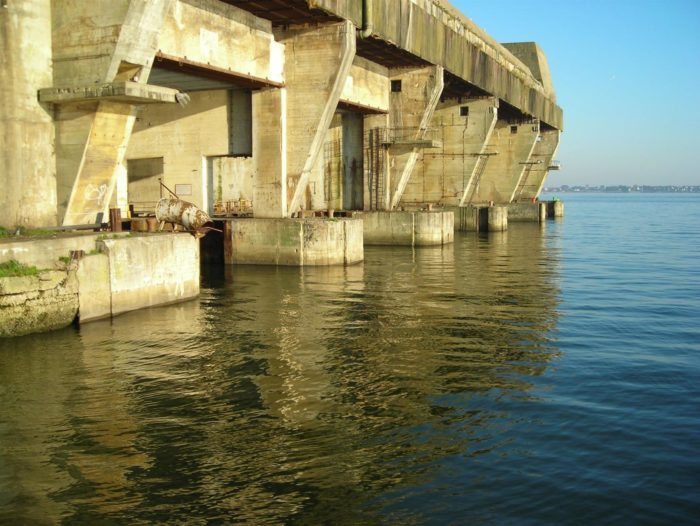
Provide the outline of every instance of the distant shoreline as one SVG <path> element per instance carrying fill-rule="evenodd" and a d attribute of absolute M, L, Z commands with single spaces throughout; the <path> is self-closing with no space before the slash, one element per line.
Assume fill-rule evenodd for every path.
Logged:
<path fill-rule="evenodd" d="M 565 185 L 560 187 L 545 188 L 542 193 L 700 193 L 700 186 L 691 185 L 683 186 L 660 186 L 642 185 L 626 186 L 622 185 L 610 186 L 598 186 L 594 187 L 588 186 L 569 186 Z"/>

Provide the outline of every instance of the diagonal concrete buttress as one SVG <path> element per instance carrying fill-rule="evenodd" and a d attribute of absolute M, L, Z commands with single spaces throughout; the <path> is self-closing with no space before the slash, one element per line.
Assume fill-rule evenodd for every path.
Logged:
<path fill-rule="evenodd" d="M 484 153 L 485 163 L 473 184 L 474 190 L 469 201 L 463 204 L 480 204 L 492 202 L 496 204 L 507 204 L 512 201 L 531 162 L 531 156 L 534 150 L 539 132 L 539 121 L 519 122 L 515 123 L 499 119 L 492 134 L 487 148 Z"/>
<path fill-rule="evenodd" d="M 285 45 L 286 135 L 286 184 L 290 197 L 287 206 L 280 205 L 275 208 L 289 217 L 299 210 L 308 185 L 311 173 L 322 150 L 327 133 L 355 56 L 356 46 L 354 25 L 348 20 L 341 22 L 316 26 L 292 27 L 276 34 L 276 39 Z M 258 203 L 254 203 L 257 215 Z"/>
<path fill-rule="evenodd" d="M 427 137 L 427 132 L 444 87 L 443 68 L 439 66 L 428 66 L 420 68 L 395 68 L 390 70 L 391 87 L 390 102 L 389 159 L 389 183 L 387 187 L 391 189 L 389 210 L 395 209 L 401 200 L 407 184 L 413 172 L 421 150 L 431 142 Z"/>
<path fill-rule="evenodd" d="M 157 49 L 157 37 L 166 15 L 171 8 L 173 0 L 96 0 L 91 2 L 66 2 L 54 11 L 53 30 L 54 64 L 54 89 L 43 90 L 40 96 L 58 105 L 56 112 L 56 139 L 59 210 L 64 211 L 63 225 L 94 223 L 108 207 L 115 184 L 118 169 L 122 165 L 139 105 L 154 97 L 145 83 L 149 75 Z M 157 102 L 174 101 L 174 95 L 170 93 Z M 134 91 L 133 85 L 144 85 Z M 136 90 L 137 96 L 129 95 Z"/>
<path fill-rule="evenodd" d="M 540 138 L 537 142 L 531 157 L 531 163 L 530 168 L 526 173 L 515 197 L 515 201 L 520 200 L 530 201 L 538 198 L 542 190 L 548 174 L 553 159 L 556 154 L 559 145 L 561 132 L 555 129 L 541 130 L 540 131 Z"/>

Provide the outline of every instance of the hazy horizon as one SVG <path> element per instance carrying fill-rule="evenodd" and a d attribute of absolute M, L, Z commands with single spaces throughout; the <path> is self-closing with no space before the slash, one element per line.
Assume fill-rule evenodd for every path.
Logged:
<path fill-rule="evenodd" d="M 564 131 L 557 158 L 562 164 L 561 172 L 551 172 L 547 182 L 548 186 L 571 185 L 700 185 L 700 157 L 699 136 L 700 106 L 686 99 L 695 94 L 700 77 L 700 2 L 693 0 L 615 0 L 611 2 L 602 0 L 555 2 L 543 0 L 451 0 L 452 4 L 500 42 L 536 41 L 546 53 L 558 101 L 564 112 Z"/>

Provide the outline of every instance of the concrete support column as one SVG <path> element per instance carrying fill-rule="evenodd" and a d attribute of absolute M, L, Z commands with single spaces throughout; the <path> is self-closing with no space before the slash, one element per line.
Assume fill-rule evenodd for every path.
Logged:
<path fill-rule="evenodd" d="M 385 145 L 380 144 L 381 138 L 385 136 L 389 125 L 389 114 L 372 114 L 363 116 L 365 132 L 364 147 L 367 154 L 364 160 L 367 176 L 364 182 L 364 196 L 363 210 L 388 210 L 390 206 L 390 193 L 387 189 L 389 182 L 388 151 Z"/>
<path fill-rule="evenodd" d="M 127 81 L 145 85 L 150 73 L 157 47 L 157 37 L 164 20 L 172 5 L 172 0 L 156 0 L 145 2 L 138 0 L 114 0 L 107 5 L 102 1 L 68 3 L 53 11 L 54 87 L 78 89 L 107 83 Z M 106 97 L 98 102 L 73 100 L 56 109 L 56 149 L 59 211 L 64 225 L 96 222 L 101 212 L 105 212 L 111 199 L 120 167 L 123 163 L 136 116 L 137 102 L 116 101 Z M 106 38 L 107 32 L 115 38 Z M 101 49 L 97 55 L 93 49 Z"/>
<path fill-rule="evenodd" d="M 347 210 L 362 210 L 364 206 L 363 184 L 364 176 L 364 156 L 363 147 L 364 131 L 362 115 L 357 113 L 345 113 L 342 117 L 342 144 L 343 176 L 343 208 Z"/>
<path fill-rule="evenodd" d="M 547 202 L 547 218 L 560 218 L 564 216 L 564 202 L 557 200 Z"/>
<path fill-rule="evenodd" d="M 531 160 L 531 156 L 539 134 L 539 121 L 514 123 L 499 119 L 492 134 L 485 153 L 488 157 L 479 177 L 474 182 L 474 190 L 469 202 L 473 204 L 486 203 L 507 204 L 512 201 Z"/>
<path fill-rule="evenodd" d="M 37 98 L 37 90 L 52 84 L 51 0 L 46 0 L 7 2 L 0 10 L 0 71 L 4 72 L 0 85 L 0 135 L 2 142 L 0 149 L 0 226 L 11 228 L 18 226 L 33 227 L 55 225 L 57 217 L 56 206 L 56 171 L 53 145 L 54 135 L 51 109 L 40 104 Z"/>
<path fill-rule="evenodd" d="M 402 204 L 438 203 L 447 206 L 461 206 L 465 202 L 473 189 L 472 183 L 478 171 L 484 164 L 484 153 L 497 121 L 498 99 L 490 98 L 482 98 L 469 100 L 449 99 L 438 103 L 430 127 L 436 130 L 435 135 L 441 147 L 424 150 L 422 157 L 418 162 L 414 174 L 406 187 L 402 200 Z"/>
<path fill-rule="evenodd" d="M 286 213 L 290 215 L 298 211 L 306 192 L 312 170 L 322 150 L 325 138 L 355 56 L 355 29 L 353 24 L 347 20 L 343 22 L 311 27 L 291 28 L 277 34 L 277 39 L 285 45 L 285 70 L 287 107 L 286 111 L 287 175 L 286 182 L 290 197 Z M 264 150 L 255 154 L 266 156 Z M 257 209 L 259 203 L 253 203 Z"/>
<path fill-rule="evenodd" d="M 514 200 L 521 200 L 530 201 L 538 198 L 541 192 L 549 172 L 549 168 L 555 155 L 559 145 L 561 132 L 555 129 L 541 130 L 540 129 L 540 136 L 535 145 L 530 162 L 532 163 L 524 176 Z"/>
<path fill-rule="evenodd" d="M 395 209 L 401 200 L 405 189 L 410 179 L 421 151 L 434 139 L 428 133 L 432 118 L 439 101 L 444 86 L 443 69 L 440 65 L 418 68 L 390 68 L 391 90 L 390 97 L 389 132 L 388 141 L 390 145 L 389 152 L 389 179 L 387 187 L 391 190 L 390 197 L 390 209 Z"/>
<path fill-rule="evenodd" d="M 457 230 L 469 232 L 500 232 L 508 230 L 509 211 L 507 206 L 501 206 L 497 205 L 489 206 L 479 206 L 468 205 L 459 207 L 447 207 L 455 213 L 455 223 L 454 225 Z"/>
<path fill-rule="evenodd" d="M 271 218 L 282 218 L 287 216 L 287 144 L 286 139 L 287 89 L 268 89 L 254 92 L 252 98 L 253 118 L 254 184 L 253 197 L 254 217 Z"/>

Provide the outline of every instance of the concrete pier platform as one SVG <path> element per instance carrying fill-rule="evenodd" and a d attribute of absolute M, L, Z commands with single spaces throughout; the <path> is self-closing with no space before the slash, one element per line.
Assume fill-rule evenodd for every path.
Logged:
<path fill-rule="evenodd" d="M 547 203 L 536 201 L 534 202 L 528 202 L 512 203 L 508 205 L 508 220 L 514 222 L 531 222 L 540 223 L 545 221 L 547 217 Z"/>
<path fill-rule="evenodd" d="M 564 203 L 559 200 L 554 200 L 550 201 L 546 201 L 547 209 L 547 218 L 560 218 L 564 216 Z"/>
<path fill-rule="evenodd" d="M 368 245 L 432 246 L 448 244 L 454 242 L 454 215 L 452 211 L 377 211 L 357 212 L 352 215 L 363 220 L 364 243 Z"/>
<path fill-rule="evenodd" d="M 500 205 L 488 206 L 469 205 L 462 207 L 449 207 L 455 213 L 455 228 L 460 231 L 467 232 L 500 232 L 507 231 L 509 215 L 507 206 L 498 206 Z"/>
<path fill-rule="evenodd" d="M 244 264 L 300 266 L 347 265 L 360 262 L 364 260 L 362 220 L 350 218 L 303 218 L 279 219 L 257 218 L 241 218 L 224 221 L 224 261 L 228 264 Z"/>

